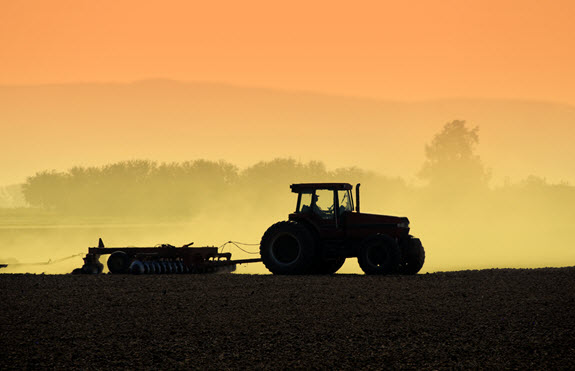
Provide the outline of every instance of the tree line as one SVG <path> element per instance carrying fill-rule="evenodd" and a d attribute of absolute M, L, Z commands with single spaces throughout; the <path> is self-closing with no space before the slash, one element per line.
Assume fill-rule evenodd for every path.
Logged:
<path fill-rule="evenodd" d="M 163 163 L 146 160 L 123 161 L 99 167 L 75 167 L 63 172 L 53 171 L 42 171 L 29 178 L 23 186 L 24 197 L 30 206 L 72 214 L 87 215 L 124 215 L 191 216 L 205 212 L 227 212 L 231 208 L 265 209 L 267 205 L 272 207 L 289 192 L 289 184 L 296 182 L 355 181 L 370 178 L 393 188 L 406 187 L 401 179 L 384 177 L 355 168 L 328 170 L 323 163 L 314 161 L 304 163 L 291 159 L 278 158 L 271 161 L 262 161 L 241 171 L 234 165 L 225 161 L 196 160 L 183 162 Z"/>
<path fill-rule="evenodd" d="M 329 169 L 320 161 L 301 162 L 286 157 L 260 162 L 241 170 L 231 162 L 202 160 L 166 163 L 146 160 L 123 161 L 98 167 L 74 167 L 66 171 L 42 171 L 28 178 L 22 188 L 25 199 L 30 206 L 73 215 L 178 217 L 239 211 L 257 213 L 290 212 L 294 205 L 292 198 L 286 196 L 289 184 L 300 182 L 362 182 L 370 185 L 372 201 L 394 209 L 416 208 L 415 204 L 432 208 L 459 207 L 478 202 L 478 198 L 485 197 L 496 203 L 515 202 L 519 207 L 528 202 L 561 202 L 575 200 L 575 188 L 565 184 L 556 185 L 548 184 L 545 179 L 531 176 L 522 182 L 495 188 L 489 188 L 490 172 L 476 153 L 476 147 L 479 142 L 479 127 L 471 128 L 463 121 L 456 120 L 446 124 L 425 148 L 425 158 L 418 176 L 425 185 L 415 186 L 398 177 L 388 177 L 356 167 Z"/>

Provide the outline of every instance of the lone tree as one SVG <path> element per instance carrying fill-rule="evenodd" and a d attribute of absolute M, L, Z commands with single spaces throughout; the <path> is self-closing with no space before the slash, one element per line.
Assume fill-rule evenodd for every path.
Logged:
<path fill-rule="evenodd" d="M 475 154 L 475 148 L 479 141 L 479 127 L 467 128 L 465 121 L 455 120 L 444 125 L 442 131 L 435 135 L 430 144 L 426 145 L 425 150 L 426 159 L 419 174 L 421 178 L 428 181 L 430 186 L 448 189 L 461 188 L 467 189 L 481 187 L 486 187 L 489 179 L 489 173 L 484 166 L 479 156 Z"/>

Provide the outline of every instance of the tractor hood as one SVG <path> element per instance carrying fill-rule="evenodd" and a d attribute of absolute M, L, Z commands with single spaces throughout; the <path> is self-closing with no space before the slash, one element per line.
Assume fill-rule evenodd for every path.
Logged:
<path fill-rule="evenodd" d="M 409 219 L 406 217 L 400 217 L 384 215 L 373 214 L 361 213 L 352 213 L 352 218 L 354 223 L 359 223 L 369 225 L 369 224 L 380 225 L 386 225 L 397 227 L 403 227 L 409 225 Z"/>
<path fill-rule="evenodd" d="M 409 219 L 405 217 L 360 213 L 348 213 L 345 224 L 350 237 L 363 238 L 374 233 L 382 233 L 399 238 L 408 234 L 409 232 Z"/>

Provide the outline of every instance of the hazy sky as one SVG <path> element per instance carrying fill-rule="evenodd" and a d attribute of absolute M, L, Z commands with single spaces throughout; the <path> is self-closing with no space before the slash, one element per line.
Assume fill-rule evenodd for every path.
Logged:
<path fill-rule="evenodd" d="M 0 84 L 20 84 L 130 81 L 149 78 L 167 78 L 190 81 L 211 81 L 393 99 L 430 99 L 448 97 L 525 98 L 549 100 L 575 104 L 575 0 L 392 1 L 359 1 L 349 2 L 327 1 L 210 1 L 164 0 L 160 1 L 64 0 L 37 1 L 1 0 L 0 5 Z"/>

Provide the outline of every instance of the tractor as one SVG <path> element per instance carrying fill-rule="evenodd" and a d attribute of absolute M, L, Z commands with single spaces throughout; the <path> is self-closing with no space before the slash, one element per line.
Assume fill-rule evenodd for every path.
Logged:
<path fill-rule="evenodd" d="M 263 263 L 270 272 L 280 275 L 303 274 L 333 274 L 341 268 L 347 258 L 356 257 L 361 268 L 365 274 L 372 275 L 402 274 L 413 275 L 420 271 L 425 261 L 425 252 L 420 240 L 409 234 L 410 228 L 408 218 L 364 213 L 360 213 L 360 184 L 356 185 L 355 206 L 352 195 L 353 185 L 346 183 L 298 183 L 290 186 L 292 192 L 297 194 L 297 203 L 295 211 L 289 215 L 288 220 L 276 223 L 267 229 L 260 242 L 260 252 Z"/>

